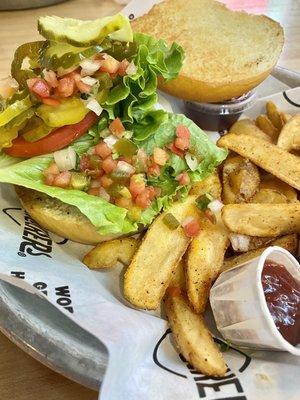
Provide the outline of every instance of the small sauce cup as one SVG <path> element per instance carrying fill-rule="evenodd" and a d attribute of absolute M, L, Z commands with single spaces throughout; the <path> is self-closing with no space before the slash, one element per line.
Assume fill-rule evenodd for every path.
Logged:
<path fill-rule="evenodd" d="M 218 103 L 203 103 L 184 101 L 185 110 L 185 114 L 197 124 L 201 128 L 204 130 L 221 132 L 226 131 L 236 122 L 243 112 L 252 106 L 256 99 L 256 91 L 251 91 L 238 98 L 234 98 L 226 102 Z"/>
<path fill-rule="evenodd" d="M 243 347 L 265 350 L 287 351 L 297 356 L 300 356 L 300 345 L 294 346 L 285 340 L 276 326 L 272 316 L 268 308 L 263 289 L 261 280 L 264 264 L 267 259 L 283 265 L 295 279 L 300 280 L 300 266 L 297 260 L 286 250 L 280 247 L 274 246 L 267 248 L 259 257 L 241 265 L 224 272 L 219 276 L 212 288 L 210 294 L 210 301 L 216 324 L 218 329 L 225 339 L 236 345 Z"/>

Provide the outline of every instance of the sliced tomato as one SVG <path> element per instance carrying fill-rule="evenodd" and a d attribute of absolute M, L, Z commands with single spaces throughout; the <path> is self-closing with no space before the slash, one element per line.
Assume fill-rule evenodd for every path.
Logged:
<path fill-rule="evenodd" d="M 116 118 L 116 119 L 112 121 L 109 125 L 109 130 L 115 135 L 119 137 L 123 137 L 122 136 L 125 131 L 125 128 L 122 123 L 120 119 L 121 118 Z"/>
<path fill-rule="evenodd" d="M 76 124 L 63 126 L 53 131 L 45 137 L 35 142 L 27 142 L 24 138 L 20 136 L 14 140 L 12 146 L 9 148 L 4 149 L 6 154 L 16 157 L 31 157 L 49 153 L 64 148 L 75 140 L 84 135 L 87 131 L 99 118 L 94 112 L 90 111 L 83 120 Z"/>

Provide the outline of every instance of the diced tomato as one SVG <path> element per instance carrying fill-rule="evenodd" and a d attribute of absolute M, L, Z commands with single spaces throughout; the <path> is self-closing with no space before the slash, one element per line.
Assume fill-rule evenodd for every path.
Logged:
<path fill-rule="evenodd" d="M 180 185 L 184 186 L 189 184 L 190 183 L 190 179 L 188 173 L 186 172 L 184 172 L 180 174 L 175 178 L 179 183 Z"/>
<path fill-rule="evenodd" d="M 58 82 L 57 77 L 55 72 L 51 70 L 44 70 L 43 73 L 44 78 L 47 83 L 48 83 L 50 87 L 55 88 L 58 86 Z"/>
<path fill-rule="evenodd" d="M 91 188 L 86 192 L 90 195 L 99 196 L 99 187 L 97 188 Z"/>
<path fill-rule="evenodd" d="M 54 162 L 50 164 L 50 166 L 43 171 L 43 175 L 46 176 L 49 174 L 52 174 L 57 175 L 61 172 L 60 171 L 56 163 Z"/>
<path fill-rule="evenodd" d="M 93 179 L 90 183 L 90 188 L 99 188 L 101 185 L 99 180 L 97 179 Z"/>
<path fill-rule="evenodd" d="M 93 124 L 98 120 L 98 116 L 92 111 L 87 114 L 83 120 L 78 123 L 71 125 L 67 125 L 56 129 L 43 138 L 35 142 L 28 142 L 21 136 L 13 140 L 12 146 L 4 150 L 6 154 L 16 157 L 32 157 L 53 152 L 61 149 L 69 145 L 70 143 L 84 135 Z"/>
<path fill-rule="evenodd" d="M 31 78 L 27 80 L 27 84 L 30 91 L 34 92 L 34 93 L 43 98 L 47 98 L 50 97 L 50 88 L 46 81 L 40 78 Z"/>
<path fill-rule="evenodd" d="M 191 221 L 184 225 L 184 229 L 186 236 L 191 237 L 195 237 L 199 234 L 200 230 L 200 225 L 198 220 L 194 218 Z"/>
<path fill-rule="evenodd" d="M 129 61 L 126 59 L 124 59 L 124 61 L 123 59 L 119 65 L 118 72 L 117 70 L 118 74 L 118 75 L 123 76 L 127 75 L 126 74 L 126 70 L 129 65 Z"/>
<path fill-rule="evenodd" d="M 169 287 L 167 290 L 169 296 L 173 297 L 178 296 L 181 294 L 181 290 L 180 287 Z"/>
<path fill-rule="evenodd" d="M 152 201 L 156 196 L 156 192 L 154 187 L 153 186 L 150 186 L 146 187 L 146 189 L 148 193 L 149 199 Z"/>
<path fill-rule="evenodd" d="M 52 174 L 47 174 L 46 176 L 45 174 L 45 179 L 44 181 L 46 185 L 52 186 L 56 177 L 56 175 Z"/>
<path fill-rule="evenodd" d="M 80 159 L 80 170 L 84 172 L 90 169 L 90 158 L 89 156 L 84 154 Z"/>
<path fill-rule="evenodd" d="M 53 182 L 53 185 L 58 187 L 65 188 L 69 187 L 71 178 L 71 172 L 69 171 L 62 171 L 64 172 L 60 172 L 59 175 L 56 176 Z"/>
<path fill-rule="evenodd" d="M 101 157 L 103 159 L 107 158 L 112 152 L 108 145 L 103 141 L 103 142 L 98 143 L 95 147 L 95 153 Z"/>
<path fill-rule="evenodd" d="M 125 128 L 122 123 L 120 119 L 121 118 L 116 118 L 116 119 L 112 121 L 109 125 L 109 129 L 112 133 L 113 134 L 119 137 L 122 137 L 124 132 L 125 132 Z"/>
<path fill-rule="evenodd" d="M 103 54 L 103 58 L 101 60 L 101 65 L 99 70 L 102 72 L 106 72 L 110 74 L 114 74 L 117 73 L 120 65 L 120 62 L 111 56 L 106 54 Z"/>
<path fill-rule="evenodd" d="M 133 200 L 122 197 L 120 197 L 115 199 L 115 205 L 128 209 L 132 207 L 133 203 L 132 205 L 132 201 Z"/>
<path fill-rule="evenodd" d="M 190 142 L 190 140 L 188 138 L 178 137 L 175 140 L 174 145 L 175 143 L 175 147 L 181 150 L 185 150 L 189 148 Z"/>
<path fill-rule="evenodd" d="M 100 178 L 100 182 L 101 186 L 105 188 L 105 189 L 109 187 L 113 182 L 113 180 L 106 175 L 104 175 Z"/>
<path fill-rule="evenodd" d="M 180 124 L 182 125 L 178 125 L 176 129 L 176 136 L 179 138 L 183 138 L 190 139 L 190 132 L 188 128 L 184 125 Z"/>
<path fill-rule="evenodd" d="M 116 169 L 117 165 L 117 161 L 113 160 L 112 157 L 109 156 L 103 160 L 102 166 L 103 170 L 107 173 L 110 173 Z"/>
<path fill-rule="evenodd" d="M 159 176 L 160 174 L 160 166 L 157 164 L 153 162 L 148 168 L 147 175 L 147 176 L 151 178 L 155 178 Z"/>
<path fill-rule="evenodd" d="M 47 105 L 54 106 L 58 106 L 60 103 L 61 102 L 57 99 L 49 97 L 50 98 L 41 98 L 42 103 L 46 104 Z"/>
<path fill-rule="evenodd" d="M 154 162 L 159 165 L 162 166 L 164 166 L 168 160 L 169 158 L 169 157 L 168 153 L 164 150 L 160 148 L 156 147 L 158 148 L 154 148 L 153 157 Z"/>
<path fill-rule="evenodd" d="M 130 179 L 129 189 L 133 197 L 135 197 L 140 194 L 145 190 L 146 185 L 144 180 L 142 176 L 138 174 L 134 174 L 136 175 L 132 175 Z"/>
<path fill-rule="evenodd" d="M 150 200 L 148 191 L 145 189 L 142 193 L 138 194 L 135 199 L 135 204 L 139 207 L 143 209 L 144 209 L 148 208 L 151 204 L 151 200 Z"/>
<path fill-rule="evenodd" d="M 75 80 L 68 76 L 65 77 L 59 80 L 56 92 L 59 96 L 64 97 L 69 97 L 73 95 L 75 87 Z"/>
<path fill-rule="evenodd" d="M 171 149 L 171 152 L 177 155 L 182 158 L 184 156 L 184 152 L 180 150 L 175 146 L 174 142 L 171 143 L 166 146 L 170 151 Z"/>
<path fill-rule="evenodd" d="M 80 80 L 78 80 L 77 82 L 76 80 L 76 85 L 78 89 L 81 93 L 88 93 L 92 90 L 91 89 L 92 86 L 85 83 Z"/>

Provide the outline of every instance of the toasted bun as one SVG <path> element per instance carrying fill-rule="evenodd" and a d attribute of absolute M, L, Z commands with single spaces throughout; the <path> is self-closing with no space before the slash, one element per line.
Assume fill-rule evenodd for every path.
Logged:
<path fill-rule="evenodd" d="M 62 237 L 78 242 L 86 244 L 94 244 L 116 238 L 122 235 L 100 235 L 90 221 L 74 206 L 66 204 L 56 199 L 39 192 L 22 187 L 16 186 L 15 189 L 18 196 L 24 208 L 33 219 L 44 228 Z"/>
<path fill-rule="evenodd" d="M 241 95 L 255 87 L 267 77 L 276 63 L 282 50 L 284 39 L 283 30 L 280 24 L 265 16 L 259 15 L 251 15 L 244 12 L 235 12 L 228 9 L 221 3 L 211 0 L 167 0 L 156 5 L 145 15 L 132 21 L 133 31 L 146 33 L 155 37 L 164 39 L 170 44 L 175 41 L 184 48 L 186 56 L 183 67 L 178 77 L 174 80 L 167 82 L 160 80 L 160 88 L 170 94 L 188 100 L 203 102 L 217 102 L 227 100 Z"/>

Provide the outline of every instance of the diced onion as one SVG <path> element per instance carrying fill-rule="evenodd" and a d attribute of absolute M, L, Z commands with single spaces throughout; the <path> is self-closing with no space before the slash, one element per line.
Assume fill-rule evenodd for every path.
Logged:
<path fill-rule="evenodd" d="M 230 234 L 229 238 L 232 246 L 233 250 L 239 252 L 247 252 L 249 249 L 250 241 L 250 237 L 246 235 L 240 234 Z"/>
<path fill-rule="evenodd" d="M 67 147 L 69 148 L 65 149 L 54 152 L 54 159 L 56 164 L 60 171 L 68 171 L 74 169 L 75 169 L 76 163 L 76 152 L 71 147 Z"/>
<path fill-rule="evenodd" d="M 89 76 L 84 76 L 86 77 L 82 77 L 80 80 L 84 83 L 88 85 L 92 86 L 98 82 L 98 80 Z"/>
<path fill-rule="evenodd" d="M 124 161 L 118 161 L 116 169 L 114 170 L 114 174 L 119 175 L 123 177 L 128 177 L 134 174 L 135 170 L 135 168 L 130 164 Z"/>
<path fill-rule="evenodd" d="M 198 161 L 196 157 L 190 153 L 186 153 L 185 155 L 185 159 L 188 166 L 191 170 L 191 171 L 195 171 L 197 168 L 199 164 L 198 165 Z"/>
<path fill-rule="evenodd" d="M 216 199 L 214 200 L 208 204 L 208 208 L 214 213 L 216 213 L 220 212 L 223 206 L 223 204 L 220 200 Z"/>
<path fill-rule="evenodd" d="M 133 75 L 137 72 L 137 68 L 132 60 L 127 67 L 125 71 L 127 75 Z"/>
<path fill-rule="evenodd" d="M 194 220 L 195 219 L 191 216 L 187 217 L 183 220 L 183 221 L 181 225 L 183 226 L 181 227 L 184 227 Z"/>
<path fill-rule="evenodd" d="M 101 64 L 101 60 L 93 60 L 86 58 L 85 58 L 79 64 L 82 69 L 81 72 L 81 76 L 83 77 L 91 75 L 97 71 L 100 68 Z"/>
<path fill-rule="evenodd" d="M 87 100 L 85 104 L 86 104 L 86 108 L 90 109 L 92 111 L 98 116 L 102 113 L 103 109 L 97 101 L 97 100 L 92 98 L 88 100 Z"/>
<path fill-rule="evenodd" d="M 18 82 L 13 78 L 9 76 L 9 77 L 1 79 L 0 82 L 0 96 L 6 99 L 10 97 L 18 90 L 19 86 Z"/>
<path fill-rule="evenodd" d="M 104 142 L 106 143 L 108 147 L 112 149 L 115 144 L 119 139 L 117 137 L 113 135 L 110 135 L 105 138 L 104 137 Z"/>
<path fill-rule="evenodd" d="M 109 202 L 110 200 L 110 196 L 105 189 L 101 187 L 99 190 L 99 196 L 105 200 Z"/>

